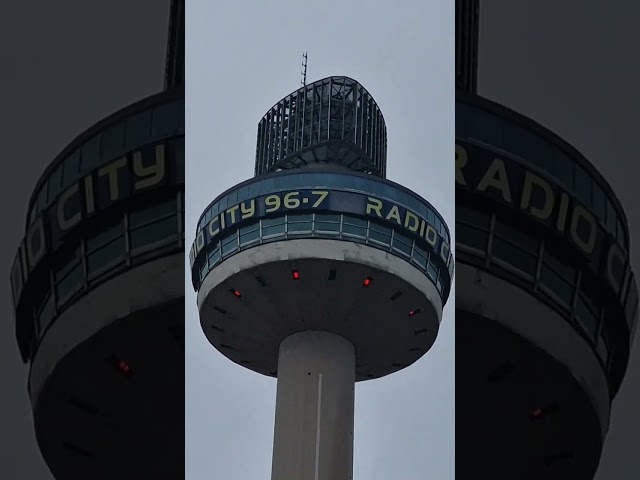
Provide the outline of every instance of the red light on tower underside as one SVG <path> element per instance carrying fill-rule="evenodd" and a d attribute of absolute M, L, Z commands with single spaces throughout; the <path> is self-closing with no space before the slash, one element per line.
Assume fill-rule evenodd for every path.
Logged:
<path fill-rule="evenodd" d="M 230 291 L 235 297 L 241 297 L 241 293 L 237 290 L 232 288 Z"/>
<path fill-rule="evenodd" d="M 129 364 L 123 360 L 120 360 L 117 365 L 118 370 L 124 374 L 131 374 L 131 368 Z"/>
<path fill-rule="evenodd" d="M 292 277 L 295 281 L 296 280 L 300 279 L 300 275 L 298 271 L 296 270 L 292 270 Z"/>
<path fill-rule="evenodd" d="M 362 286 L 364 287 L 368 287 L 370 286 L 372 282 L 372 278 L 367 276 L 363 282 Z"/>

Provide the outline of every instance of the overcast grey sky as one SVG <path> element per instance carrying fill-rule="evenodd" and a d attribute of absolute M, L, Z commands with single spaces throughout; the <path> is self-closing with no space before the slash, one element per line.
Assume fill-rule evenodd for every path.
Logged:
<path fill-rule="evenodd" d="M 192 242 L 197 218 L 211 200 L 225 189 L 253 176 L 257 122 L 273 104 L 300 86 L 301 53 L 309 51 L 308 82 L 332 75 L 347 75 L 361 82 L 377 101 L 385 117 L 388 133 L 388 178 L 409 187 L 430 201 L 441 212 L 454 235 L 454 183 L 452 163 L 454 143 L 454 4 L 450 0 L 350 1 L 301 2 L 293 0 L 216 2 L 189 0 L 186 21 L 186 124 L 187 240 Z M 417 364 L 388 377 L 356 386 L 354 480 L 422 480 L 426 477 L 442 480 L 454 479 L 454 294 L 452 290 L 436 345 Z M 186 480 L 213 478 L 244 480 L 270 479 L 276 385 L 276 379 L 264 377 L 228 361 L 209 344 L 200 329 L 194 292 L 190 284 L 186 285 Z"/>
<path fill-rule="evenodd" d="M 535 2 L 528 0 L 483 1 L 480 12 L 479 93 L 535 119 L 577 147 L 600 170 L 620 199 L 630 224 L 632 260 L 637 278 L 640 274 L 640 206 L 638 198 L 638 176 L 640 172 L 636 151 L 638 125 L 640 68 L 637 58 L 637 47 L 640 43 L 637 20 L 640 16 L 640 3 L 620 0 L 605 2 L 593 0 L 539 0 Z M 614 403 L 610 428 L 596 480 L 634 480 L 639 478 L 640 464 L 637 447 L 640 440 L 640 345 L 636 341 L 625 380 Z"/>

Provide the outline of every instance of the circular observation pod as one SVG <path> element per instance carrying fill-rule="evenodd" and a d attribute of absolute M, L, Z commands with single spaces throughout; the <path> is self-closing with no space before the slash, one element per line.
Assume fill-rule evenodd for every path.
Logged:
<path fill-rule="evenodd" d="M 283 170 L 300 168 L 309 166 L 317 168 L 330 164 L 332 169 L 340 168 L 385 177 L 387 148 L 386 126 L 381 112 L 373 98 L 357 81 L 343 76 L 336 76 L 323 79 L 307 85 L 290 94 L 274 105 L 264 116 L 258 126 L 255 172 L 256 176 Z"/>
<path fill-rule="evenodd" d="M 30 363 L 28 387 L 34 413 L 35 432 L 43 457 L 57 479 L 174 478 L 182 473 L 184 423 L 165 411 L 182 411 L 184 372 L 183 354 L 184 276 L 184 90 L 178 89 L 151 96 L 108 117 L 77 137 L 51 164 L 40 179 L 30 201 L 25 235 L 12 266 L 11 280 L 16 319 L 16 336 L 23 360 Z"/>
<path fill-rule="evenodd" d="M 197 292 L 201 324 L 207 338 L 220 352 L 235 362 L 262 374 L 277 376 L 280 343 L 295 333 L 307 331 L 331 332 L 349 340 L 356 349 L 356 380 L 381 377 L 410 365 L 422 356 L 435 341 L 444 305 L 449 293 L 453 269 L 449 232 L 442 218 L 430 204 L 413 192 L 395 183 L 369 175 L 352 172 L 340 173 L 304 169 L 263 176 L 241 183 L 219 196 L 202 215 L 190 254 L 193 286 Z"/>
<path fill-rule="evenodd" d="M 552 133 L 524 117 L 484 99 L 458 94 L 456 104 L 456 242 L 458 291 L 456 301 L 456 350 L 464 353 L 457 362 L 455 374 L 459 377 L 456 410 L 463 433 L 457 436 L 457 454 L 464 456 L 474 472 L 490 469 L 495 478 L 548 479 L 591 479 L 595 473 L 608 427 L 611 401 L 620 387 L 627 365 L 637 316 L 638 294 L 629 259 L 629 235 L 623 209 L 608 184 L 582 155 Z"/>

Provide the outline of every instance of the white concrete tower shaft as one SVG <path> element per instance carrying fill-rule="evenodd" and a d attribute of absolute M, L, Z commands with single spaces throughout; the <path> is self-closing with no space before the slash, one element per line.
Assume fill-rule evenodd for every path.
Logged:
<path fill-rule="evenodd" d="M 322 331 L 305 331 L 288 336 L 280 345 L 278 362 L 276 407 L 272 473 L 271 480 L 351 480 L 353 471 L 353 441 L 356 359 L 354 346 L 342 336 Z"/>

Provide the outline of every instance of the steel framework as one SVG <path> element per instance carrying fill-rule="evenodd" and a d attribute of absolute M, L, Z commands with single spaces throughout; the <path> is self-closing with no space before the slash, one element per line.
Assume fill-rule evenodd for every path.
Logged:
<path fill-rule="evenodd" d="M 308 164 L 328 163 L 352 170 L 382 177 L 386 176 L 387 139 L 385 122 L 378 106 L 366 89 L 356 81 L 347 77 L 336 76 L 323 79 L 302 87 L 276 103 L 260 121 L 258 128 L 255 176 L 281 170 L 301 167 Z"/>

